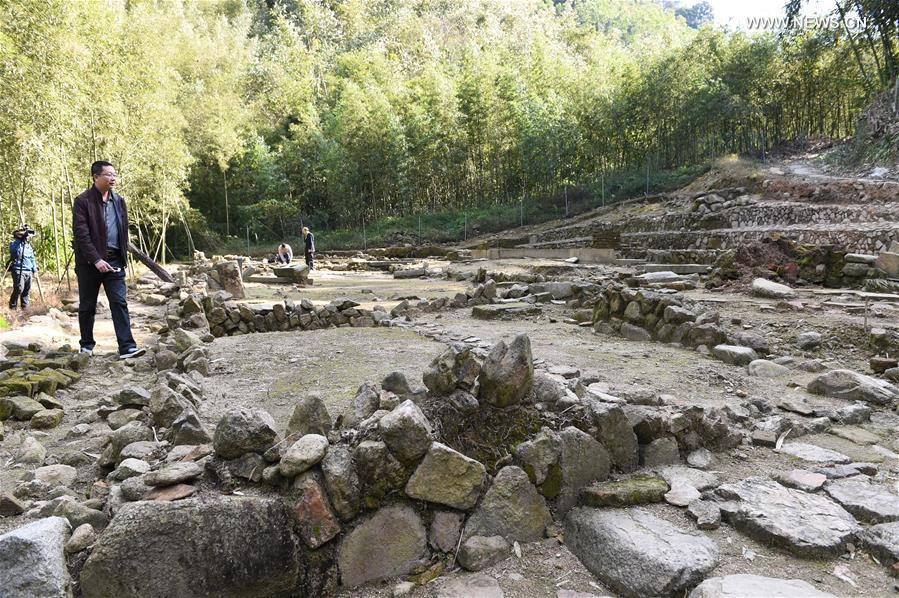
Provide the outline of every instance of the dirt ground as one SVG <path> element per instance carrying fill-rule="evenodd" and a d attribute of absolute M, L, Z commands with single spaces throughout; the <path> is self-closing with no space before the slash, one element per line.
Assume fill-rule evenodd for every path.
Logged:
<path fill-rule="evenodd" d="M 422 386 L 421 375 L 428 364 L 443 348 L 441 344 L 401 328 L 334 328 L 320 331 L 272 333 L 219 338 L 212 345 L 210 355 L 213 368 L 204 384 L 204 405 L 202 415 L 210 425 L 214 424 L 225 410 L 238 406 L 263 408 L 286 426 L 297 398 L 308 392 L 320 392 L 333 418 L 349 412 L 358 387 L 365 381 L 378 383 L 393 370 L 404 373 L 413 388 Z"/>
<path fill-rule="evenodd" d="M 636 387 L 654 389 L 672 403 L 723 407 L 759 397 L 775 403 L 784 398 L 802 398 L 814 407 L 841 407 L 849 402 L 808 394 L 803 388 L 816 375 L 793 370 L 789 376 L 773 379 L 750 377 L 742 367 L 735 367 L 679 346 L 628 341 L 562 322 L 570 313 L 562 306 L 545 304 L 543 315 L 515 321 L 484 321 L 471 318 L 469 308 L 416 315 L 414 332 L 395 329 L 340 329 L 311 333 L 283 333 L 216 340 L 213 347 L 215 370 L 207 383 L 207 417 L 238 400 L 266 407 L 278 421 L 287 421 L 291 405 L 290 396 L 308 386 L 323 390 L 333 414 L 348 407 L 356 387 L 363 379 L 378 380 L 394 368 L 404 372 L 412 384 L 420 384 L 421 371 L 442 346 L 429 337 L 446 342 L 477 336 L 483 348 L 521 333 L 529 334 L 535 359 L 547 365 L 570 365 L 606 383 L 614 394 Z M 829 366 L 867 371 L 867 352 L 846 341 L 863 337 L 864 315 L 851 307 L 859 301 L 851 296 L 801 294 L 810 307 L 799 314 L 771 309 L 775 302 L 735 294 L 727 295 L 700 290 L 687 295 L 714 306 L 728 325 L 767 337 L 773 355 L 822 360 Z M 720 545 L 722 558 L 715 574 L 747 573 L 804 580 L 836 595 L 893 595 L 894 584 L 881 567 L 858 552 L 852 559 L 813 561 L 797 559 L 782 550 L 762 545 L 726 525 L 708 534 Z M 555 596 L 561 588 L 603 595 L 615 595 L 600 584 L 566 548 L 548 541 L 522 547 L 522 559 L 512 558 L 484 572 L 498 580 L 507 597 Z M 716 470 L 723 483 L 804 465 L 797 459 L 752 446 L 719 455 Z M 855 460 L 882 463 L 895 479 L 897 463 L 864 446 L 827 434 L 802 437 L 802 441 L 841 451 Z M 364 276 L 366 288 L 377 280 L 380 295 L 422 294 L 437 287 L 417 281 L 395 281 L 382 274 Z M 880 412 L 863 428 L 882 437 L 882 445 L 896 451 L 899 416 Z M 696 528 L 682 510 L 665 504 L 649 507 L 653 513 L 688 531 Z M 895 326 L 895 304 L 870 305 L 868 325 Z M 792 342 L 797 333 L 815 330 L 826 336 L 822 347 L 813 351 L 796 350 Z M 360 300 L 362 285 L 336 282 L 359 274 L 330 273 L 339 294 Z M 346 592 L 343 596 L 390 597 L 395 581 Z M 413 592 L 414 597 L 433 597 L 447 575 Z M 831 574 L 836 563 L 848 566 L 856 588 Z M 270 373 L 264 386 L 253 375 L 259 367 Z M 468 267 L 503 268 L 503 264 L 476 261 Z M 462 570 L 448 575 L 467 575 Z"/>

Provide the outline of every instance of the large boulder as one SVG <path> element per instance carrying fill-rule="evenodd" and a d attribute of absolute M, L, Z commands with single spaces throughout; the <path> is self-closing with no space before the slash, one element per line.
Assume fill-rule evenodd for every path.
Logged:
<path fill-rule="evenodd" d="M 42 519 L 0 535 L 0 594 L 5 598 L 66 598 L 71 595 L 69 574 L 66 563 L 64 548 L 70 534 L 70 524 L 62 517 L 50 517 Z"/>
<path fill-rule="evenodd" d="M 287 427 L 287 434 L 298 433 L 302 435 L 309 434 L 315 434 L 326 436 L 330 432 L 332 425 L 331 417 L 321 395 L 314 393 L 310 393 L 299 400 L 296 405 Z"/>
<path fill-rule="evenodd" d="M 794 290 L 788 286 L 761 278 L 755 278 L 752 283 L 752 294 L 761 297 L 777 299 L 789 299 L 793 298 L 797 295 Z"/>
<path fill-rule="evenodd" d="M 214 270 L 216 275 L 217 281 L 223 290 L 231 294 L 233 299 L 242 299 L 246 297 L 242 276 L 240 270 L 236 261 L 223 261 L 214 265 Z"/>
<path fill-rule="evenodd" d="M 262 453 L 272 446 L 277 441 L 278 435 L 275 422 L 271 415 L 264 410 L 256 409 L 237 408 L 230 410 L 221 417 L 214 432 L 213 445 L 216 455 L 224 459 L 234 459 L 248 452 Z"/>
<path fill-rule="evenodd" d="M 313 549 L 320 547 L 335 537 L 342 529 L 334 514 L 325 492 L 315 472 L 307 472 L 296 479 L 293 485 L 293 491 L 297 493 L 297 498 L 289 503 L 291 512 L 297 524 L 298 531 L 305 544 Z"/>
<path fill-rule="evenodd" d="M 459 346 L 451 346 L 434 358 L 423 375 L 423 382 L 431 395 L 440 396 L 449 394 L 457 388 L 468 390 L 473 388 L 475 380 L 480 372 L 481 366 L 472 354 L 470 348 Z"/>
<path fill-rule="evenodd" d="M 369 417 L 378 410 L 380 403 L 380 389 L 375 385 L 369 382 L 364 382 L 358 389 L 353 401 L 353 418 L 354 422 L 360 422 Z"/>
<path fill-rule="evenodd" d="M 559 465 L 561 469 L 561 483 L 556 504 L 556 508 L 559 514 L 563 515 L 576 504 L 578 495 L 581 489 L 595 481 L 603 480 L 607 478 L 610 472 L 610 461 L 609 454 L 605 447 L 589 435 L 574 427 L 569 427 L 560 432 L 561 448 Z"/>
<path fill-rule="evenodd" d="M 804 581 L 796 579 L 784 579 L 772 578 L 749 574 L 737 574 L 706 579 L 690 593 L 688 598 L 744 598 L 753 597 L 776 598 L 836 598 L 833 594 L 820 591 L 810 584 Z"/>
<path fill-rule="evenodd" d="M 289 517 L 281 501 L 252 497 L 233 497 L 223 496 L 211 501 L 194 499 L 172 502 L 144 501 L 124 504 L 97 542 L 81 573 L 81 586 L 85 598 L 113 596 L 120 598 L 156 596 L 185 596 L 260 597 L 295 593 L 302 580 L 296 541 L 290 531 Z"/>
<path fill-rule="evenodd" d="M 526 335 L 518 335 L 508 347 L 503 340 L 496 344 L 489 354 L 481 369 L 479 395 L 480 400 L 495 407 L 505 407 L 520 403 L 532 389 L 534 372 L 530 341 Z"/>
<path fill-rule="evenodd" d="M 548 524 L 552 521 L 551 516 L 544 499 L 530 481 L 527 475 L 520 467 L 506 466 L 498 472 L 492 484 L 477 509 L 465 525 L 465 537 L 478 536 L 501 536 L 509 542 L 532 542 L 542 538 Z"/>
<path fill-rule="evenodd" d="M 346 445 L 334 445 L 329 447 L 321 463 L 321 467 L 327 491 L 336 514 L 344 521 L 349 520 L 357 515 L 360 507 L 360 485 L 352 453 Z"/>
<path fill-rule="evenodd" d="M 328 449 L 329 444 L 326 437 L 316 434 L 308 434 L 301 437 L 288 448 L 281 460 L 279 470 L 282 476 L 289 477 L 294 477 L 308 470 L 320 462 L 324 457 Z"/>
<path fill-rule="evenodd" d="M 184 410 L 192 407 L 192 404 L 180 394 L 165 385 L 160 384 L 152 391 L 149 403 L 149 408 L 155 423 L 158 427 L 163 427 L 167 428 L 171 427 L 173 423 Z"/>
<path fill-rule="evenodd" d="M 768 478 L 751 477 L 737 483 L 720 486 L 716 491 L 719 498 L 723 517 L 736 528 L 765 542 L 782 547 L 798 556 L 814 558 L 841 554 L 859 528 L 854 518 L 838 504 L 823 496 L 787 488 Z"/>
<path fill-rule="evenodd" d="M 744 366 L 758 359 L 758 354 L 752 348 L 742 346 L 721 344 L 713 347 L 712 350 L 713 355 L 720 360 L 733 365 Z"/>
<path fill-rule="evenodd" d="M 498 563 L 509 557 L 511 546 L 505 539 L 500 536 L 485 537 L 481 536 L 474 536 L 464 541 L 460 548 L 458 556 L 459 564 L 468 571 L 479 571 Z"/>
<path fill-rule="evenodd" d="M 624 596 L 635 598 L 678 595 L 701 581 L 718 563 L 719 552 L 715 542 L 697 532 L 684 532 L 669 523 L 641 510 L 601 509 L 578 507 L 569 512 L 566 518 L 566 544 L 591 572 L 612 589 Z"/>
<path fill-rule="evenodd" d="M 384 442 L 367 440 L 359 443 L 354 450 L 354 454 L 360 486 L 362 504 L 369 509 L 375 509 L 379 507 L 383 499 L 388 495 L 402 489 L 406 484 L 409 478 L 409 472 L 391 453 Z"/>
<path fill-rule="evenodd" d="M 144 441 L 151 441 L 154 437 L 152 429 L 142 423 L 137 421 L 133 421 L 113 431 L 109 438 L 109 443 L 104 450 L 99 460 L 100 466 L 109 466 L 117 464 L 122 451 L 125 447 L 137 442 Z"/>
<path fill-rule="evenodd" d="M 383 439 L 392 452 L 401 462 L 408 463 L 415 462 L 426 452 L 431 444 L 431 436 L 432 432 L 430 424 L 418 406 L 410 400 L 406 400 L 379 420 L 379 428 Z"/>
<path fill-rule="evenodd" d="M 561 439 L 556 432 L 548 428 L 544 428 L 534 438 L 518 445 L 514 450 L 515 459 L 527 474 L 533 483 L 538 486 L 542 485 L 551 474 L 553 469 L 558 470 L 558 462 L 561 451 Z"/>
<path fill-rule="evenodd" d="M 381 509 L 346 535 L 341 543 L 338 556 L 342 585 L 349 587 L 354 587 L 368 582 L 407 574 L 428 558 L 427 535 L 423 522 L 417 513 L 408 505 L 395 505 Z"/>
<path fill-rule="evenodd" d="M 637 469 L 639 459 L 637 438 L 626 415 L 620 406 L 614 404 L 587 398 L 582 400 L 589 410 L 596 425 L 598 438 L 608 451 L 612 462 L 619 470 L 627 472 Z"/>
<path fill-rule="evenodd" d="M 54 428 L 62 422 L 64 415 L 64 410 L 57 408 L 51 409 L 43 409 L 33 415 L 30 421 L 30 427 L 33 429 L 49 429 Z"/>
<path fill-rule="evenodd" d="M 849 400 L 859 400 L 880 405 L 887 405 L 899 399 L 899 388 L 885 381 L 849 370 L 833 370 L 817 377 L 808 384 L 807 389 L 811 393 Z"/>
<path fill-rule="evenodd" d="M 22 421 L 28 421 L 36 414 L 44 409 L 43 405 L 37 401 L 27 396 L 13 396 L 11 397 L 0 397 L 0 420 L 11 419 Z"/>
<path fill-rule="evenodd" d="M 409 480 L 405 489 L 406 494 L 413 498 L 464 510 L 474 507 L 486 477 L 485 467 L 479 462 L 464 455 L 442 444 L 434 442 Z"/>

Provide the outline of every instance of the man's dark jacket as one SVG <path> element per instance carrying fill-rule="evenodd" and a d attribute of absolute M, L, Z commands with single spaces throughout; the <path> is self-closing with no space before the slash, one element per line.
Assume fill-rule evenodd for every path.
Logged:
<path fill-rule="evenodd" d="M 74 199 L 73 208 L 74 251 L 76 264 L 89 265 L 93 266 L 97 261 L 106 259 L 107 249 L 107 236 L 103 202 L 101 193 L 93 185 Z M 124 198 L 109 190 L 109 201 L 114 202 L 119 226 L 119 246 L 118 250 L 122 261 L 127 262 L 128 232 L 128 222 L 127 209 Z"/>

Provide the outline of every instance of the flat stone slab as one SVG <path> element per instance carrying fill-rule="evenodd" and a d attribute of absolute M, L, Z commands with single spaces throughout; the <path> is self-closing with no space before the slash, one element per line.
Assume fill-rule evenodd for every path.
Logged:
<path fill-rule="evenodd" d="M 701 581 L 718 564 L 719 552 L 716 543 L 699 532 L 684 532 L 669 523 L 642 510 L 600 509 L 579 507 L 571 510 L 566 518 L 566 544 L 588 569 L 604 583 L 625 597 L 666 596 L 681 592 Z"/>
<path fill-rule="evenodd" d="M 794 469 L 787 472 L 782 472 L 776 475 L 776 480 L 783 485 L 788 487 L 793 488 L 807 492 L 814 492 L 822 488 L 828 477 L 824 474 L 798 469 Z"/>
<path fill-rule="evenodd" d="M 476 573 L 456 577 L 451 579 L 447 579 L 437 593 L 437 598 L 504 598 L 504 593 L 496 579 L 485 574 Z"/>
<path fill-rule="evenodd" d="M 862 475 L 828 482 L 825 486 L 825 492 L 861 521 L 872 523 L 881 523 L 899 521 L 899 496 L 882 486 L 871 483 L 869 477 Z"/>
<path fill-rule="evenodd" d="M 881 441 L 880 437 L 862 428 L 853 426 L 834 426 L 829 431 L 829 433 L 857 444 L 863 445 L 872 444 L 876 444 Z"/>
<path fill-rule="evenodd" d="M 693 502 L 700 499 L 700 492 L 693 486 L 686 484 L 673 486 L 669 492 L 665 494 L 665 501 L 673 506 L 686 507 Z"/>
<path fill-rule="evenodd" d="M 677 486 L 689 485 L 700 491 L 716 488 L 720 483 L 717 477 L 712 473 L 697 469 L 684 466 L 675 465 L 662 468 L 658 470 L 659 475 L 672 487 Z"/>
<path fill-rule="evenodd" d="M 579 505 L 593 507 L 603 507 L 610 506 L 619 507 L 662 502 L 666 493 L 669 489 L 668 483 L 660 477 L 650 476 L 635 476 L 624 480 L 600 482 L 581 489 L 579 497 Z"/>
<path fill-rule="evenodd" d="M 811 558 L 841 554 L 859 528 L 854 518 L 842 507 L 824 496 L 787 488 L 768 478 L 760 477 L 750 477 L 738 483 L 723 485 L 716 490 L 724 518 L 740 531 L 766 542 L 783 547 L 799 556 Z"/>
<path fill-rule="evenodd" d="M 704 581 L 689 594 L 687 598 L 837 598 L 832 594 L 820 591 L 810 584 L 801 580 L 771 578 L 748 574 L 737 574 L 710 578 Z"/>
<path fill-rule="evenodd" d="M 850 457 L 832 450 L 823 448 L 813 444 L 797 442 L 790 442 L 782 445 L 780 449 L 776 449 L 776 452 L 787 454 L 807 461 L 819 463 L 830 463 L 845 464 L 853 461 Z"/>
<path fill-rule="evenodd" d="M 875 525 L 867 529 L 859 535 L 860 542 L 870 553 L 878 558 L 884 566 L 891 567 L 894 563 L 899 562 L 899 522 L 892 522 Z"/>

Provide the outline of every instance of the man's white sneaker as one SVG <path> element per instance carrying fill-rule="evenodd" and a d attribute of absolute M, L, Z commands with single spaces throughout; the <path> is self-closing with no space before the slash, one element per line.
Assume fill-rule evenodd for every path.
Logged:
<path fill-rule="evenodd" d="M 136 347 L 131 349 L 125 353 L 119 355 L 119 360 L 125 360 L 142 356 L 146 353 L 145 349 Z"/>
<path fill-rule="evenodd" d="M 85 354 L 89 356 L 92 356 L 93 352 L 91 349 L 83 348 L 81 348 L 79 352 L 82 354 Z"/>

